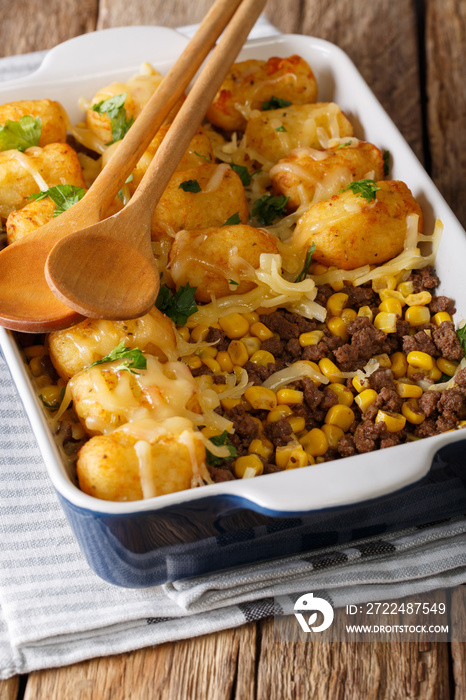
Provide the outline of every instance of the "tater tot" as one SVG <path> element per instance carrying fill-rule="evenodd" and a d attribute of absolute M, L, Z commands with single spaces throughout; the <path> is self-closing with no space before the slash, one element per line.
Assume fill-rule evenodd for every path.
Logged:
<path fill-rule="evenodd" d="M 138 439 L 122 430 L 118 430 L 109 435 L 92 437 L 80 450 L 77 465 L 77 474 L 80 488 L 87 494 L 101 499 L 115 501 L 130 501 L 139 500 L 145 497 L 156 496 L 172 493 L 190 488 L 198 473 L 204 474 L 205 449 L 200 439 L 192 438 L 192 450 L 181 440 L 179 434 L 170 431 L 156 437 L 149 442 Z"/>
<path fill-rule="evenodd" d="M 160 240 L 176 233 L 181 230 L 193 230 L 223 225 L 231 217 L 237 213 L 241 222 L 247 223 L 249 215 L 244 188 L 238 175 L 227 164 L 215 165 L 206 164 L 189 170 L 176 172 L 171 179 L 155 210 L 152 221 L 152 239 Z M 181 184 L 191 180 L 198 183 L 202 191 L 196 192 L 183 191 Z"/>
<path fill-rule="evenodd" d="M 349 136 L 353 136 L 353 128 L 339 106 L 334 103 L 315 103 L 317 104 L 295 105 L 287 107 L 253 114 L 248 122 L 245 133 L 248 146 L 259 153 L 262 157 L 271 162 L 275 162 L 289 154 L 291 150 L 303 147 L 321 149 L 326 147 L 329 139 Z"/>
<path fill-rule="evenodd" d="M 252 268 L 257 269 L 259 266 L 261 253 L 278 253 L 276 239 L 264 230 L 245 225 L 235 225 L 216 228 L 210 228 L 197 231 L 182 231 L 176 235 L 170 254 L 170 269 L 173 280 L 177 287 L 187 284 L 197 287 L 195 299 L 202 302 L 210 302 L 212 296 L 221 297 L 233 293 L 242 294 L 254 288 L 254 283 L 246 279 L 242 279 Z M 240 284 L 230 285 L 229 279 Z"/>
<path fill-rule="evenodd" d="M 355 145 L 339 146 L 321 151 L 307 148 L 294 149 L 287 157 L 283 158 L 271 169 L 270 174 L 275 194 L 282 194 L 289 198 L 287 206 L 288 211 L 295 211 L 299 206 L 327 199 L 338 192 L 350 182 L 367 178 L 375 180 L 383 179 L 383 157 L 381 151 L 372 144 L 355 140 Z"/>
<path fill-rule="evenodd" d="M 11 212 L 25 206 L 29 197 L 33 194 L 40 191 L 41 187 L 34 178 L 28 166 L 37 172 L 49 187 L 62 184 L 68 184 L 86 188 L 77 154 L 72 147 L 64 143 L 47 144 L 43 149 L 38 147 L 27 149 L 24 154 L 14 151 L 0 152 L 0 216 L 5 220 Z"/>
<path fill-rule="evenodd" d="M 42 122 L 41 134 L 38 146 L 43 147 L 48 144 L 62 142 L 66 142 L 67 128 L 67 118 L 65 110 L 60 103 L 47 99 L 40 100 L 18 101 L 0 105 L 0 124 L 4 125 L 7 120 L 18 121 L 24 116 L 40 117 Z"/>
<path fill-rule="evenodd" d="M 399 254 L 403 250 L 407 227 L 407 215 L 414 213 L 419 216 L 419 230 L 422 231 L 423 222 L 421 209 L 406 185 L 399 181 L 379 181 L 375 199 L 370 202 L 348 190 L 311 206 L 299 220 L 291 241 L 292 249 L 307 250 L 313 242 L 316 246 L 312 259 L 323 264 L 349 270 L 366 265 L 383 263 Z"/>
<path fill-rule="evenodd" d="M 176 169 L 178 171 L 186 170 L 203 165 L 207 162 L 214 162 L 212 147 L 209 138 L 201 127 L 192 139 L 185 153 L 179 163 Z M 137 188 L 169 129 L 170 125 L 165 125 L 159 130 L 133 171 L 133 179 L 127 184 L 132 195 Z"/>
<path fill-rule="evenodd" d="M 51 360 L 60 377 L 66 380 L 94 362 L 104 357 L 115 347 L 123 341 L 127 347 L 133 348 L 138 347 L 141 351 L 150 353 L 162 361 L 177 358 L 176 340 L 174 323 L 155 307 L 149 313 L 140 318 L 124 321 L 114 321 L 91 319 L 87 319 L 68 329 L 52 332 L 48 337 L 48 341 Z"/>
<path fill-rule="evenodd" d="M 303 104 L 317 101 L 317 84 L 313 72 L 307 63 L 299 56 L 294 55 L 287 58 L 271 57 L 268 61 L 250 60 L 234 64 L 222 85 L 207 113 L 207 117 L 211 123 L 227 131 L 242 130 L 246 127 L 246 120 L 236 107 L 238 103 L 254 109 L 261 109 L 264 102 L 269 100 L 273 97 L 280 98 L 294 104 Z"/>
<path fill-rule="evenodd" d="M 7 242 L 10 244 L 22 239 L 38 228 L 52 220 L 56 206 L 56 204 L 48 197 L 38 201 L 32 201 L 20 210 L 12 212 L 8 217 L 6 224 Z"/>

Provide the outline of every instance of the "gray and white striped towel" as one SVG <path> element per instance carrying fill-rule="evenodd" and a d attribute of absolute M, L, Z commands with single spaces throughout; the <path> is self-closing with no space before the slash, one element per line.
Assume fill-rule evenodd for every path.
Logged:
<path fill-rule="evenodd" d="M 89 568 L 75 541 L 47 475 L 46 470 L 5 363 L 0 359 L 0 679 L 43 668 L 65 665 L 96 656 L 108 655 L 225 629 L 270 615 L 274 610 L 274 597 L 319 590 L 336 606 L 373 600 L 388 600 L 440 588 L 447 588 L 466 582 L 466 519 L 457 519 L 427 528 L 410 530 L 384 537 L 299 555 L 142 590 L 131 590 L 115 587 L 98 578 Z M 0 77 L 16 77 L 35 68 L 42 58 L 41 53 L 0 61 Z M 270 35 L 270 26 L 262 22 L 259 30 Z"/>

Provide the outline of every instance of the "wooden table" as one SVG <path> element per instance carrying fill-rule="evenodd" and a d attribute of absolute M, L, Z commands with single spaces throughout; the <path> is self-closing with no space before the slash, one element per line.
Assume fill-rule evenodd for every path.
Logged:
<path fill-rule="evenodd" d="M 38 700 L 158 698 L 208 700 L 265 698 L 276 700 L 319 698 L 326 699 L 439 698 L 466 699 L 466 644 L 291 644 L 276 644 L 273 639 L 273 619 L 236 629 L 114 657 L 97 659 L 61 669 L 43 671 L 0 683 L 0 700 Z M 423 163 L 462 223 L 466 226 L 466 0 L 269 0 L 266 15 L 280 30 L 325 38 L 345 49 Z M 178 26 L 199 21 L 213 0 L 16 0 L 1 0 L 0 47 L 3 56 L 49 48 L 80 33 L 114 26 L 144 24 Z M 465 594 L 461 588 L 452 594 L 452 616 L 466 624 Z"/>

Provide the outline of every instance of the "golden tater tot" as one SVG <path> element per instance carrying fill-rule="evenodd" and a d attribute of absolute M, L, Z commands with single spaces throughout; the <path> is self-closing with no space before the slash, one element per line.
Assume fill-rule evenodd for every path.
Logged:
<path fill-rule="evenodd" d="M 211 143 L 201 126 L 191 141 L 185 153 L 177 166 L 176 171 L 183 171 L 203 165 L 207 162 L 214 162 L 213 153 Z M 169 129 L 170 125 L 166 125 L 161 127 L 133 171 L 133 178 L 128 184 L 129 190 L 132 195 L 140 183 L 154 156 L 161 144 Z"/>
<path fill-rule="evenodd" d="M 13 212 L 9 215 L 6 224 L 7 242 L 10 244 L 22 239 L 41 226 L 52 220 L 56 206 L 56 204 L 48 197 L 38 201 L 32 201 L 21 209 Z"/>
<path fill-rule="evenodd" d="M 353 128 L 339 106 L 334 103 L 315 103 L 317 104 L 294 105 L 287 107 L 253 114 L 248 122 L 245 133 L 247 140 L 247 145 L 268 161 L 275 162 L 288 155 L 291 150 L 303 147 L 308 148 L 321 149 L 326 147 L 329 139 L 349 136 L 353 136 Z"/>
<path fill-rule="evenodd" d="M 192 450 L 180 438 L 180 434 L 167 429 L 167 433 L 158 435 L 150 441 L 140 440 L 122 430 L 118 430 L 109 435 L 92 437 L 80 450 L 77 465 L 77 474 L 80 488 L 87 494 L 101 499 L 115 501 L 131 501 L 175 492 L 190 488 L 198 475 L 207 476 L 206 469 L 203 465 L 205 458 L 205 449 L 201 440 L 192 433 Z"/>
<path fill-rule="evenodd" d="M 339 146 L 320 151 L 307 148 L 297 148 L 271 168 L 270 174 L 275 194 L 282 194 L 289 198 L 287 206 L 288 211 L 295 211 L 299 206 L 327 199 L 338 192 L 350 182 L 362 179 L 367 179 L 379 180 L 383 178 L 383 157 L 381 151 L 372 144 L 354 139 L 355 145 Z"/>
<path fill-rule="evenodd" d="M 407 227 L 407 215 L 414 213 L 419 216 L 419 230 L 422 231 L 423 222 L 421 209 L 406 185 L 399 181 L 379 181 L 375 199 L 369 202 L 364 198 L 348 190 L 311 206 L 298 222 L 290 244 L 295 249 L 306 250 L 315 242 L 316 248 L 313 254 L 313 260 L 329 266 L 335 266 L 341 269 L 350 270 L 361 266 L 382 263 L 396 256 L 403 250 Z"/>
<path fill-rule="evenodd" d="M 67 128 L 67 118 L 65 110 L 60 103 L 47 99 L 41 100 L 17 101 L 0 105 L 0 124 L 4 125 L 7 120 L 18 121 L 24 116 L 40 117 L 42 122 L 41 134 L 38 146 L 43 147 L 48 144 L 62 142 L 66 142 Z"/>
<path fill-rule="evenodd" d="M 41 187 L 33 176 L 32 171 L 36 171 L 48 187 L 63 184 L 68 184 L 86 188 L 77 154 L 72 147 L 64 143 L 47 144 L 44 148 L 35 147 L 26 150 L 24 154 L 14 151 L 0 152 L 0 216 L 5 220 L 11 212 L 25 206 L 29 197 L 33 194 L 40 191 Z"/>
<path fill-rule="evenodd" d="M 222 226 L 231 217 L 237 213 L 241 222 L 247 223 L 249 215 L 244 188 L 238 175 L 227 164 L 215 165 L 206 164 L 189 170 L 176 172 L 171 179 L 155 210 L 152 222 L 152 238 L 157 241 L 185 229 L 189 231 L 216 226 Z M 181 184 L 189 181 L 194 181 L 201 187 L 199 192 L 184 191 Z"/>
<path fill-rule="evenodd" d="M 113 321 L 93 319 L 87 319 L 68 329 L 52 332 L 48 337 L 48 341 L 51 360 L 60 377 L 66 380 L 94 362 L 106 356 L 115 347 L 122 342 L 129 348 L 138 348 L 142 351 L 154 355 L 163 362 L 178 357 L 174 325 L 170 319 L 154 307 L 149 313 L 140 318 L 124 321 Z"/>
<path fill-rule="evenodd" d="M 211 123 L 227 131 L 242 130 L 246 127 L 246 120 L 236 107 L 238 103 L 254 109 L 261 109 L 263 103 L 274 97 L 282 99 L 295 104 L 304 104 L 317 101 L 317 84 L 313 72 L 307 63 L 299 56 L 294 55 L 287 58 L 271 57 L 268 61 L 254 60 L 248 60 L 234 64 L 222 85 L 207 113 L 207 117 Z"/>
<path fill-rule="evenodd" d="M 195 299 L 202 302 L 210 302 L 212 296 L 221 297 L 232 293 L 241 294 L 254 288 L 254 283 L 244 278 L 252 268 L 257 269 L 260 263 L 260 254 L 265 253 L 279 253 L 275 238 L 264 230 L 245 225 L 234 225 L 193 231 L 182 231 L 176 235 L 170 254 L 170 269 L 173 280 L 177 287 L 187 284 L 197 287 Z M 240 283 L 232 286 L 229 280 Z"/>

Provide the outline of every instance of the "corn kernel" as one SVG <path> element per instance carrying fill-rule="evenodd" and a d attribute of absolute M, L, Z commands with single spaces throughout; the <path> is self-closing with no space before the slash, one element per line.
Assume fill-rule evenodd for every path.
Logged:
<path fill-rule="evenodd" d="M 371 322 L 373 318 L 373 313 L 372 309 L 368 306 L 363 306 L 358 309 L 357 317 L 368 317 Z"/>
<path fill-rule="evenodd" d="M 249 326 L 251 326 L 256 323 L 259 322 L 260 318 L 259 319 L 259 314 L 253 311 L 254 312 L 245 312 L 241 314 L 246 320 L 248 322 Z"/>
<path fill-rule="evenodd" d="M 333 449 L 337 449 L 339 439 L 344 435 L 344 431 L 339 427 L 335 425 L 325 424 L 321 427 L 327 439 L 329 448 Z"/>
<path fill-rule="evenodd" d="M 250 361 L 258 365 L 266 367 L 270 364 L 275 364 L 275 358 L 273 354 L 267 351 L 263 350 L 259 350 L 250 357 Z"/>
<path fill-rule="evenodd" d="M 379 292 L 384 289 L 388 289 L 393 290 L 396 288 L 397 280 L 394 275 L 385 275 L 377 278 L 372 281 L 372 288 L 375 292 Z"/>
<path fill-rule="evenodd" d="M 324 431 L 318 428 L 313 428 L 302 437 L 300 441 L 308 455 L 310 455 L 314 457 L 323 455 L 327 452 L 329 445 L 327 437 Z"/>
<path fill-rule="evenodd" d="M 418 373 L 424 374 L 425 377 L 429 377 L 429 373 L 427 371 L 417 368 L 413 367 L 412 365 L 408 365 L 408 368 L 406 373 L 406 377 L 410 379 L 414 378 Z"/>
<path fill-rule="evenodd" d="M 337 395 L 338 399 L 338 403 L 346 406 L 350 406 L 353 402 L 353 395 L 351 391 L 343 384 L 339 383 L 331 383 L 328 388 L 333 391 Z"/>
<path fill-rule="evenodd" d="M 407 356 L 407 360 L 408 364 L 415 368 L 424 370 L 429 371 L 434 368 L 434 361 L 432 357 L 428 354 L 424 352 L 420 351 L 410 351 Z"/>
<path fill-rule="evenodd" d="M 355 401 L 360 409 L 363 414 L 369 407 L 377 398 L 377 392 L 372 389 L 366 389 L 355 397 Z"/>
<path fill-rule="evenodd" d="M 52 381 L 50 377 L 50 376 L 43 374 L 35 378 L 35 386 L 40 389 L 50 385 L 51 381 Z"/>
<path fill-rule="evenodd" d="M 179 334 L 182 338 L 184 341 L 188 342 L 190 338 L 190 332 L 187 326 L 182 326 L 177 329 Z"/>
<path fill-rule="evenodd" d="M 429 371 L 428 375 L 431 380 L 435 382 L 439 380 L 441 378 L 442 374 L 441 370 L 436 366 L 438 365 L 434 365 L 434 367 Z"/>
<path fill-rule="evenodd" d="M 375 355 L 373 359 L 375 359 L 378 363 L 381 368 L 391 368 L 391 360 L 387 353 L 382 353 L 378 355 Z"/>
<path fill-rule="evenodd" d="M 221 405 L 224 410 L 227 411 L 231 410 L 237 406 L 244 403 L 242 399 L 230 398 L 224 398 L 220 400 Z"/>
<path fill-rule="evenodd" d="M 423 306 L 429 304 L 432 300 L 432 295 L 427 291 L 425 290 L 416 294 L 409 294 L 406 298 L 406 302 L 408 306 Z"/>
<path fill-rule="evenodd" d="M 188 365 L 189 369 L 197 369 L 201 367 L 202 365 L 202 361 L 200 357 L 196 355 L 189 355 L 184 357 L 183 358 L 183 362 Z"/>
<path fill-rule="evenodd" d="M 462 420 L 460 421 L 459 422 L 457 427 L 459 428 L 463 428 L 466 427 L 466 420 Z"/>
<path fill-rule="evenodd" d="M 381 330 L 386 333 L 392 333 L 396 331 L 396 325 L 397 315 L 393 313 L 385 312 L 379 312 L 376 316 L 373 322 L 375 327 Z"/>
<path fill-rule="evenodd" d="M 303 360 L 299 361 L 305 363 L 311 367 L 317 372 L 320 374 L 321 372 L 319 366 L 315 362 L 308 360 Z M 321 383 L 318 379 L 310 378 L 317 387 L 321 385 L 322 381 Z"/>
<path fill-rule="evenodd" d="M 244 398 L 246 399 L 253 409 L 261 409 L 270 411 L 277 407 L 277 398 L 275 393 L 270 389 L 260 386 L 253 386 L 246 389 L 244 393 Z"/>
<path fill-rule="evenodd" d="M 201 433 L 208 439 L 215 436 L 219 435 L 218 428 L 212 427 L 206 427 L 208 426 L 201 428 Z"/>
<path fill-rule="evenodd" d="M 28 347 L 24 348 L 24 353 L 26 358 L 29 359 L 34 358 L 32 357 L 43 356 L 45 353 L 45 349 L 44 345 L 33 345 Z"/>
<path fill-rule="evenodd" d="M 259 307 L 255 310 L 259 316 L 266 315 L 264 316 L 270 315 L 276 311 L 278 307 Z"/>
<path fill-rule="evenodd" d="M 205 324 L 199 324 L 191 330 L 191 339 L 195 342 L 201 342 L 205 340 L 209 332 L 210 327 Z"/>
<path fill-rule="evenodd" d="M 309 273 L 313 275 L 318 276 L 324 274 L 328 271 L 328 267 L 322 264 L 317 262 L 312 262 L 309 268 Z"/>
<path fill-rule="evenodd" d="M 235 374 L 236 382 L 237 383 L 238 383 L 242 380 L 242 376 L 243 372 L 242 366 L 238 365 L 234 365 L 233 368 L 233 373 Z"/>
<path fill-rule="evenodd" d="M 339 427 L 345 432 L 349 429 L 355 418 L 354 412 L 347 406 L 341 404 L 337 404 L 328 409 L 325 419 L 325 423 Z"/>
<path fill-rule="evenodd" d="M 347 325 L 351 322 L 357 318 L 357 312 L 353 309 L 349 308 L 345 308 L 341 313 L 341 317 L 346 325 Z"/>
<path fill-rule="evenodd" d="M 405 320 L 409 322 L 413 327 L 430 322 L 430 312 L 428 307 L 415 305 L 409 307 L 405 312 Z"/>
<path fill-rule="evenodd" d="M 416 384 L 412 383 L 404 382 L 396 382 L 396 390 L 398 394 L 401 398 L 419 398 L 422 396 L 423 392 L 422 388 Z"/>
<path fill-rule="evenodd" d="M 402 307 L 406 305 L 406 301 L 403 295 L 397 290 L 384 289 L 379 292 L 379 296 L 382 302 L 389 299 L 393 299 L 399 302 Z M 380 310 L 386 310 L 385 308 Z"/>
<path fill-rule="evenodd" d="M 348 341 L 349 337 L 346 325 L 344 321 L 341 317 L 332 317 L 327 323 L 328 328 L 332 334 L 332 335 L 340 337 L 345 343 Z"/>
<path fill-rule="evenodd" d="M 447 321 L 452 322 L 452 318 L 450 314 L 446 312 L 438 312 L 432 318 L 432 320 L 438 327 L 442 322 Z"/>
<path fill-rule="evenodd" d="M 290 405 L 303 403 L 303 392 L 295 389 L 287 388 L 280 388 L 276 393 L 277 400 L 278 404 L 285 404 Z"/>
<path fill-rule="evenodd" d="M 245 346 L 249 356 L 250 357 L 261 348 L 261 342 L 258 337 L 245 336 L 240 340 Z"/>
<path fill-rule="evenodd" d="M 291 426 L 293 433 L 297 434 L 302 432 L 305 428 L 305 421 L 304 417 L 300 416 L 291 416 L 287 419 Z"/>
<path fill-rule="evenodd" d="M 250 333 L 261 341 L 269 339 L 273 337 L 273 332 L 264 324 L 260 322 L 255 322 L 250 327 Z"/>
<path fill-rule="evenodd" d="M 204 357 L 206 358 L 202 358 L 202 360 L 203 364 L 207 366 L 214 374 L 218 374 L 222 371 L 220 365 L 215 358 L 211 357 Z"/>
<path fill-rule="evenodd" d="M 265 459 L 268 460 L 270 456 L 273 452 L 273 445 L 269 440 L 256 438 L 251 441 L 248 448 L 248 452 L 256 454 Z"/>
<path fill-rule="evenodd" d="M 244 344 L 241 340 L 232 340 L 228 347 L 228 352 L 232 361 L 234 365 L 241 366 L 241 367 L 248 361 L 249 357 L 246 346 Z"/>
<path fill-rule="evenodd" d="M 201 390 L 201 391 L 209 389 L 211 389 L 213 385 L 213 379 L 211 375 L 209 374 L 206 374 L 195 377 L 196 384 L 197 383 L 198 384 Z"/>
<path fill-rule="evenodd" d="M 381 312 L 385 312 L 396 315 L 401 318 L 402 312 L 402 306 L 399 300 L 395 298 L 387 298 L 381 302 L 378 307 Z"/>
<path fill-rule="evenodd" d="M 412 281 L 408 281 L 398 284 L 396 289 L 405 297 L 413 293 L 414 289 L 414 286 Z"/>
<path fill-rule="evenodd" d="M 439 370 L 443 373 L 451 377 L 455 374 L 459 363 L 448 360 L 444 358 L 437 358 L 436 364 Z"/>
<path fill-rule="evenodd" d="M 224 351 L 219 351 L 216 357 L 216 359 L 220 366 L 223 372 L 231 373 L 233 370 L 233 363 L 228 352 Z"/>
<path fill-rule="evenodd" d="M 284 468 L 287 464 L 292 452 L 296 447 L 296 443 L 292 444 L 288 443 L 287 445 L 283 446 L 278 446 L 275 451 L 275 462 L 278 467 Z"/>
<path fill-rule="evenodd" d="M 330 285 L 334 291 L 335 292 L 340 292 L 343 288 L 345 286 L 343 280 L 337 280 L 335 281 L 330 283 Z"/>
<path fill-rule="evenodd" d="M 299 337 L 299 342 L 302 348 L 311 345 L 317 345 L 320 341 L 324 334 L 322 330 L 318 330 L 311 331 L 302 333 Z"/>
<path fill-rule="evenodd" d="M 198 323 L 195 321 L 188 319 L 185 325 L 190 331 L 195 328 L 197 327 Z"/>
<path fill-rule="evenodd" d="M 385 411 L 379 410 L 376 416 L 375 423 L 384 422 L 386 427 L 389 432 L 397 432 L 403 429 L 406 423 L 406 418 L 402 414 L 394 413 L 390 413 Z"/>
<path fill-rule="evenodd" d="M 234 467 L 235 475 L 239 478 L 244 478 L 247 470 L 252 470 L 252 474 L 250 473 L 251 476 L 259 475 L 263 473 L 263 465 L 258 455 L 254 454 L 250 454 L 243 456 L 239 457 L 235 460 Z"/>
<path fill-rule="evenodd" d="M 359 393 L 368 388 L 369 386 L 369 380 L 366 378 L 362 378 L 357 375 L 356 376 L 352 378 L 352 382 L 353 386 L 356 390 Z"/>
<path fill-rule="evenodd" d="M 283 404 L 270 411 L 267 416 L 267 422 L 276 422 L 284 418 L 291 416 L 293 412 L 289 405 Z"/>
<path fill-rule="evenodd" d="M 399 378 L 405 376 L 407 371 L 408 367 L 407 359 L 405 354 L 401 352 L 395 352 L 390 356 L 391 362 L 391 370 L 395 378 Z"/>
<path fill-rule="evenodd" d="M 424 421 L 426 416 L 420 411 L 417 399 L 409 399 L 403 403 L 402 408 L 402 413 L 406 420 L 413 424 L 418 425 Z"/>
<path fill-rule="evenodd" d="M 310 460 L 307 454 L 301 445 L 294 447 L 285 466 L 286 470 L 303 467 L 308 465 Z"/>
<path fill-rule="evenodd" d="M 319 361 L 318 366 L 321 373 L 331 382 L 341 382 L 342 376 L 340 371 L 338 367 L 328 358 L 324 358 Z"/>
<path fill-rule="evenodd" d="M 349 298 L 347 294 L 340 292 L 338 292 L 333 294 L 328 298 L 326 306 L 328 310 L 332 316 L 340 316 L 342 311 L 346 304 Z"/>
<path fill-rule="evenodd" d="M 61 403 L 62 397 L 62 390 L 58 386 L 49 384 L 42 387 L 40 393 L 41 399 L 46 406 L 49 407 L 58 408 Z"/>
<path fill-rule="evenodd" d="M 42 365 L 42 355 L 37 355 L 32 357 L 29 363 L 29 367 L 31 372 L 34 377 L 39 377 L 43 373 L 44 369 Z"/>
<path fill-rule="evenodd" d="M 218 353 L 218 351 L 215 347 L 211 346 L 209 347 L 203 348 L 199 355 L 203 360 L 204 358 L 205 357 L 216 357 Z"/>
<path fill-rule="evenodd" d="M 237 339 L 241 338 L 249 332 L 249 322 L 240 314 L 236 312 L 224 316 L 219 319 L 219 324 L 229 339 Z"/>

